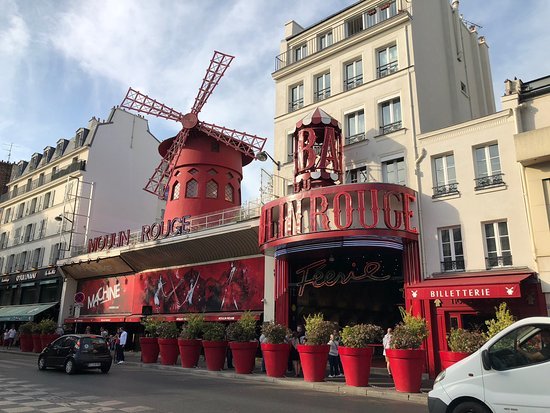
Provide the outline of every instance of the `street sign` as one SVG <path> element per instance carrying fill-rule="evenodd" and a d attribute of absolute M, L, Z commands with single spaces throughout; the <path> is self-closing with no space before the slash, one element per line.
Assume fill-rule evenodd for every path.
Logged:
<path fill-rule="evenodd" d="M 76 318 L 80 317 L 80 311 L 81 307 L 75 305 L 74 310 L 74 317 Z"/>

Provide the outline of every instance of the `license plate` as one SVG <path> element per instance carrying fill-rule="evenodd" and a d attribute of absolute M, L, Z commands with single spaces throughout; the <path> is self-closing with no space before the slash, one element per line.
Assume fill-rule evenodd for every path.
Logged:
<path fill-rule="evenodd" d="M 101 365 L 101 363 L 88 363 L 88 367 L 100 367 Z"/>

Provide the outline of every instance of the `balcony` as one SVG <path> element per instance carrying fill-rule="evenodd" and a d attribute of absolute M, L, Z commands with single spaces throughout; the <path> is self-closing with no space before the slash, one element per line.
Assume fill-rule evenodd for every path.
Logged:
<path fill-rule="evenodd" d="M 395 61 L 378 67 L 377 70 L 377 77 L 380 78 L 387 76 L 397 71 L 398 69 L 398 63 L 399 62 Z"/>
<path fill-rule="evenodd" d="M 58 179 L 76 171 L 85 171 L 86 161 L 82 160 L 80 161 L 74 162 L 65 168 L 61 170 L 55 172 L 51 174 L 45 175 L 33 180 L 27 184 L 23 187 L 19 187 L 11 191 L 0 196 L 0 203 L 4 202 L 31 191 L 32 190 Z"/>
<path fill-rule="evenodd" d="M 449 272 L 464 271 L 465 269 L 464 257 L 458 257 L 454 260 L 448 259 L 443 259 L 445 260 L 441 262 L 441 271 L 444 272 Z"/>
<path fill-rule="evenodd" d="M 297 110 L 303 107 L 304 105 L 304 101 L 303 99 L 299 99 L 289 103 L 289 112 L 292 112 Z"/>
<path fill-rule="evenodd" d="M 496 174 L 489 176 L 476 178 L 474 179 L 475 183 L 475 190 L 480 190 L 492 187 L 502 186 L 506 184 L 503 180 L 503 173 L 498 173 L 500 174 Z"/>
<path fill-rule="evenodd" d="M 326 41 L 327 37 L 327 30 L 320 35 L 318 32 L 301 39 L 299 43 L 292 46 L 286 51 L 275 57 L 275 72 L 302 60 L 305 56 L 301 54 L 296 55 L 295 51 L 304 48 L 307 50 L 307 56 L 311 56 L 325 50 L 333 47 L 343 41 L 355 36 L 387 21 L 404 12 L 402 11 L 398 12 L 395 0 L 389 2 L 369 10 L 364 10 L 358 14 L 339 21 L 331 28 L 330 37 L 330 41 Z"/>
<path fill-rule="evenodd" d="M 348 91 L 362 85 L 363 83 L 363 75 L 359 75 L 354 77 L 344 80 L 344 91 Z"/>
<path fill-rule="evenodd" d="M 442 197 L 459 193 L 458 188 L 458 183 L 451 183 L 449 184 L 441 185 L 434 187 L 433 188 L 434 193 L 432 196 L 433 199 Z"/>
<path fill-rule="evenodd" d="M 345 143 L 346 145 L 350 144 L 367 140 L 366 138 L 366 134 L 364 132 L 349 136 L 345 138 Z"/>
<path fill-rule="evenodd" d="M 330 97 L 331 96 L 330 92 L 330 88 L 325 88 L 327 89 L 320 90 L 314 93 L 314 101 L 317 102 L 324 100 Z"/>
<path fill-rule="evenodd" d="M 488 269 L 507 266 L 511 266 L 513 262 L 512 260 L 512 256 L 508 254 L 507 255 L 499 256 L 490 256 L 485 258 L 486 264 L 486 268 Z"/>
<path fill-rule="evenodd" d="M 380 135 L 384 135 L 398 130 L 402 128 L 402 123 L 401 121 L 397 121 L 380 127 Z"/>

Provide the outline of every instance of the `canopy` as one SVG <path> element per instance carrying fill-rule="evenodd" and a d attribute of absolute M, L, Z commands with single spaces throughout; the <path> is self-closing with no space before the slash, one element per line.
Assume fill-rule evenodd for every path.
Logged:
<path fill-rule="evenodd" d="M 0 321 L 32 321 L 36 315 L 41 313 L 58 304 L 58 302 L 53 302 L 49 303 L 42 303 L 23 305 L 18 305 L 6 306 L 0 307 Z"/>

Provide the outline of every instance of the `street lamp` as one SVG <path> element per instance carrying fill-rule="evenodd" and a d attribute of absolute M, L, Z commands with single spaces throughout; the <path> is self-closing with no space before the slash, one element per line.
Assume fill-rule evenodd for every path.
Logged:
<path fill-rule="evenodd" d="M 64 214 L 60 214 L 54 218 L 56 221 L 61 222 L 64 220 L 65 220 L 73 224 L 73 221 L 65 216 Z"/>
<path fill-rule="evenodd" d="M 277 166 L 277 170 L 280 171 L 281 167 L 281 163 L 280 161 L 276 161 L 267 151 L 261 151 L 263 152 L 259 152 L 256 156 L 256 159 L 263 162 L 267 160 L 268 158 Z"/>

